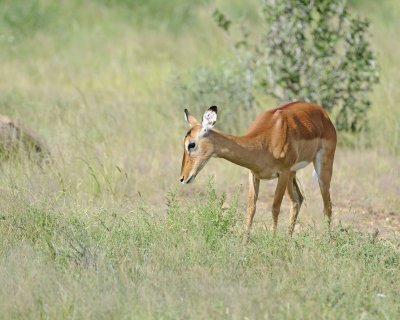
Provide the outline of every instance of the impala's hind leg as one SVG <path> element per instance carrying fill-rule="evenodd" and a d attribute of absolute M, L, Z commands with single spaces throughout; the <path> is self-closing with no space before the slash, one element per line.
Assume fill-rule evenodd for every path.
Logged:
<path fill-rule="evenodd" d="M 288 228 L 288 232 L 290 236 L 292 236 L 295 226 L 300 209 L 304 199 L 302 194 L 301 193 L 296 178 L 296 173 L 292 172 L 288 182 L 287 189 L 287 193 L 291 202 L 290 219 L 290 223 Z"/>
<path fill-rule="evenodd" d="M 323 148 L 318 151 L 316 156 L 314 160 L 314 167 L 317 174 L 324 207 L 324 215 L 327 221 L 328 226 L 328 230 L 330 233 L 330 225 L 332 217 L 332 206 L 330 196 L 330 185 L 332 174 L 334 154 L 335 148 Z"/>
<path fill-rule="evenodd" d="M 289 170 L 288 172 L 283 172 L 279 174 L 278 182 L 276 187 L 272 208 L 272 214 L 273 220 L 272 231 L 274 231 L 275 232 L 277 228 L 277 224 L 280 211 L 281 204 L 282 202 L 283 196 L 287 187 L 290 174 Z"/>

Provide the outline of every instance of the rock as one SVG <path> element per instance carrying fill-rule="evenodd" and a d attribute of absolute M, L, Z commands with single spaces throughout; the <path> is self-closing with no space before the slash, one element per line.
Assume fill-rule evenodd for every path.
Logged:
<path fill-rule="evenodd" d="M 0 155 L 4 158 L 8 158 L 17 155 L 21 150 L 25 151 L 30 157 L 32 154 L 36 154 L 40 156 L 40 159 L 49 158 L 50 154 L 49 150 L 43 140 L 30 129 L 22 125 L 18 122 L 6 116 L 0 115 Z"/>

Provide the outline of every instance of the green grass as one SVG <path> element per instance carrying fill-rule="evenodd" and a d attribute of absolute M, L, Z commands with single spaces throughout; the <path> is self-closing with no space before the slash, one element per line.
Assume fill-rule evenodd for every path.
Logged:
<path fill-rule="evenodd" d="M 225 197 L 218 196 L 211 184 L 206 194 L 182 203 L 170 193 L 166 214 L 161 217 L 148 208 L 140 206 L 131 212 L 121 208 L 117 211 L 100 207 L 84 214 L 79 211 L 56 212 L 43 205 L 18 204 L 4 215 L 0 226 L 2 235 L 0 274 L 2 285 L 0 292 L 0 307 L 3 318 L 34 318 L 172 318 L 257 318 L 296 319 L 301 318 L 352 319 L 364 316 L 371 318 L 396 318 L 400 311 L 398 302 L 400 257 L 394 243 L 380 240 L 339 226 L 333 230 L 332 241 L 325 234 L 312 228 L 297 234 L 291 239 L 280 233 L 275 236 L 262 230 L 254 231 L 247 246 L 242 244 L 238 224 L 240 213 L 234 200 L 229 210 L 220 209 Z"/>
<path fill-rule="evenodd" d="M 309 186 L 307 170 L 301 174 L 309 205 L 301 210 L 300 221 L 305 226 L 290 239 L 280 231 L 286 229 L 283 220 L 275 237 L 263 228 L 255 227 L 248 245 L 241 244 L 241 224 L 244 213 L 247 171 L 222 161 L 210 161 L 193 186 L 185 188 L 178 184 L 182 148 L 181 141 L 187 129 L 183 116 L 184 102 L 178 98 L 171 79 L 201 65 L 215 66 L 231 53 L 224 35 L 214 24 L 211 15 L 216 5 L 233 17 L 258 25 L 257 1 L 197 1 L 192 7 L 183 1 L 133 1 L 97 0 L 88 1 L 0 1 L 0 113 L 17 118 L 40 134 L 49 144 L 54 160 L 41 168 L 27 160 L 1 161 L 0 170 L 0 318 L 246 318 L 349 318 L 397 318 L 399 314 L 399 240 L 394 236 L 384 241 L 340 225 L 336 218 L 332 241 L 328 240 L 325 232 L 309 218 L 322 222 L 318 190 Z M 339 209 L 359 207 L 381 213 L 399 213 L 399 171 L 400 111 L 396 104 L 400 96 L 398 71 L 399 59 L 397 1 L 389 0 L 379 5 L 372 1 L 354 1 L 355 8 L 372 19 L 372 39 L 379 58 L 381 81 L 374 92 L 369 132 L 352 141 L 355 149 L 338 149 L 332 186 L 332 199 Z M 236 123 L 228 105 L 220 105 L 219 123 Z M 273 192 L 273 183 L 263 183 L 260 198 L 266 204 Z M 199 111 L 215 102 L 203 101 L 204 105 L 190 107 Z M 222 202 L 231 202 L 230 209 L 221 210 Z M 209 186 L 208 175 L 214 176 L 214 186 Z"/>

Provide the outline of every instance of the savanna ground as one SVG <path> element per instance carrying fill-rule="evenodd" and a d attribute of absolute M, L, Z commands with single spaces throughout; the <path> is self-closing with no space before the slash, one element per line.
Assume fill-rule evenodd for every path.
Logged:
<path fill-rule="evenodd" d="M 373 46 L 378 55 L 381 79 L 373 94 L 373 105 L 369 115 L 370 129 L 356 138 L 344 136 L 336 156 L 332 186 L 334 209 L 334 227 L 330 241 L 323 227 L 322 206 L 318 188 L 312 181 L 310 167 L 299 174 L 306 197 L 294 238 L 286 237 L 287 206 L 283 205 L 278 234 L 274 236 L 262 226 L 271 222 L 269 211 L 274 182 L 262 182 L 256 222 L 248 245 L 241 244 L 240 228 L 245 208 L 247 171 L 222 161 L 212 160 L 192 185 L 184 187 L 178 184 L 183 136 L 186 131 L 182 105 L 177 103 L 174 79 L 197 65 L 212 65 L 231 52 L 224 36 L 209 17 L 216 6 L 258 28 L 257 2 L 227 1 L 139 1 L 134 3 L 113 0 L 69 1 L 59 2 L 47 0 L 21 1 L 0 1 L 0 113 L 20 119 L 45 138 L 53 154 L 54 160 L 41 168 L 22 157 L 2 161 L 0 180 L 0 318 L 175 318 L 396 319 L 400 317 L 400 160 L 400 110 L 396 102 L 400 99 L 399 51 L 400 7 L 398 1 L 351 1 L 353 9 L 370 18 Z M 229 105 L 220 105 L 219 123 L 235 115 L 229 112 Z M 265 109 L 274 106 L 272 101 L 265 101 Z M 204 101 L 204 109 L 214 101 Z"/>

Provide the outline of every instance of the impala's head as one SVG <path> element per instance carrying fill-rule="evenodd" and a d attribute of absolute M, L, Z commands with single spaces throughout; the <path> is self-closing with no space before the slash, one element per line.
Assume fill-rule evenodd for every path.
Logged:
<path fill-rule="evenodd" d="M 184 110 L 185 114 L 185 118 L 190 127 L 184 139 L 184 151 L 181 171 L 180 182 L 186 184 L 192 182 L 196 176 L 204 166 L 214 152 L 214 147 L 212 142 L 209 137 L 210 130 L 214 125 L 217 119 L 217 106 L 212 106 L 204 113 L 202 122 L 200 123 L 195 117 L 191 115 L 187 109 Z"/>

